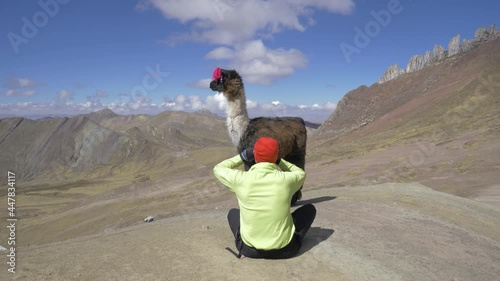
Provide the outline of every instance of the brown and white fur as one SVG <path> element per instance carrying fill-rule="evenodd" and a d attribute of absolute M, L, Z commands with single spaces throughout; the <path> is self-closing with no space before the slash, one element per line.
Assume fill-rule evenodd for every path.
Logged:
<path fill-rule="evenodd" d="M 226 110 L 227 116 L 226 123 L 229 135 L 233 143 L 239 152 L 254 144 L 258 138 L 266 136 L 274 138 L 278 141 L 280 149 L 279 156 L 303 169 L 305 168 L 305 159 L 306 151 L 307 133 L 304 120 L 298 117 L 261 117 L 249 119 L 246 104 L 246 98 L 244 86 L 242 79 L 238 73 L 234 70 L 222 70 L 222 78 L 217 81 L 215 80 L 210 83 L 211 90 L 222 92 L 227 101 L 228 105 Z M 292 205 L 301 198 L 301 191 L 299 190 L 292 199 Z M 248 170 L 253 163 L 249 164 L 245 163 L 245 169 Z"/>

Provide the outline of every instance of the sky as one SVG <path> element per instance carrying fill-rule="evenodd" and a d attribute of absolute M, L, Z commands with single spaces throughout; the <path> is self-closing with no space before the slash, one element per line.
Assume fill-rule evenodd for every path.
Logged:
<path fill-rule="evenodd" d="M 331 115 L 340 99 L 348 92 L 360 86 L 376 83 L 387 67 L 395 63 L 404 68 L 412 55 L 421 54 L 439 44 L 447 49 L 450 39 L 458 34 L 467 39 L 474 38 L 475 29 L 499 23 L 500 1 L 414 0 L 195 0 L 106 0 L 50 0 L 28 1 L 1 0 L 0 8 L 0 116 L 71 116 L 108 108 L 119 114 L 155 114 L 167 110 L 195 111 L 204 109 L 223 115 L 226 104 L 220 93 L 212 92 L 208 87 L 214 67 L 237 70 L 245 83 L 249 116 L 300 116 L 311 122 L 323 122 Z"/>

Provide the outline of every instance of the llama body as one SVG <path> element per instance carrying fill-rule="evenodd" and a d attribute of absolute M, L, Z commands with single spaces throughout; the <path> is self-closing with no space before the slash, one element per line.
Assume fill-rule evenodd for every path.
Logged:
<path fill-rule="evenodd" d="M 210 87 L 212 90 L 222 92 L 228 103 L 226 111 L 227 115 L 226 123 L 229 136 L 239 153 L 248 147 L 253 146 L 258 138 L 263 137 L 271 137 L 277 140 L 280 148 L 279 157 L 283 158 L 301 168 L 305 170 L 305 159 L 306 151 L 307 133 L 304 120 L 298 117 L 262 117 L 249 119 L 246 104 L 246 98 L 243 81 L 237 72 L 233 70 L 228 70 L 216 69 L 220 75 L 214 75 L 214 81 L 211 82 Z M 302 197 L 300 189 L 292 199 L 292 204 Z M 251 167 L 245 164 L 245 169 L 247 170 Z"/>

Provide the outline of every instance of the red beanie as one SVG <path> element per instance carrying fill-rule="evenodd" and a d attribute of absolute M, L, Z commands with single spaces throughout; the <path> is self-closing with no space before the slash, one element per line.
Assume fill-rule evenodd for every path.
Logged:
<path fill-rule="evenodd" d="M 274 163 L 277 161 L 278 157 L 279 149 L 279 145 L 277 141 L 273 138 L 267 137 L 262 137 L 257 140 L 257 141 L 254 146 L 254 154 L 255 160 L 257 163 L 262 162 L 267 162 Z"/>

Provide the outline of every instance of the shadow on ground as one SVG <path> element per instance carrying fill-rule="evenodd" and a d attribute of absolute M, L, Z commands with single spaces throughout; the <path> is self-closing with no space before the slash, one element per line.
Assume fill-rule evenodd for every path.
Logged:
<path fill-rule="evenodd" d="M 312 204 L 319 203 L 336 199 L 338 197 L 334 196 L 323 196 L 321 197 L 304 200 L 299 201 L 295 204 L 298 206 L 302 206 L 308 204 Z"/>
<path fill-rule="evenodd" d="M 307 252 L 322 242 L 328 239 L 334 232 L 334 230 L 332 229 L 323 228 L 319 227 L 311 227 L 307 233 L 304 239 L 302 246 L 297 255 L 298 256 L 299 256 Z"/>

